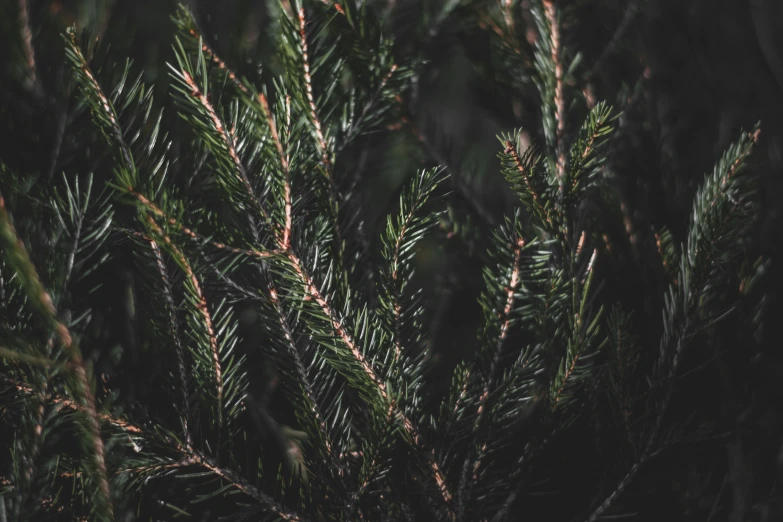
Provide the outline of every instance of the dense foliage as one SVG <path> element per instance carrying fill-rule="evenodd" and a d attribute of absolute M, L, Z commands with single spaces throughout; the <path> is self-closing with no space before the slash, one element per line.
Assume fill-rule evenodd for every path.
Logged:
<path fill-rule="evenodd" d="M 743 498 L 724 495 L 732 464 L 703 464 L 738 436 L 740 422 L 726 421 L 720 365 L 760 353 L 771 299 L 771 262 L 757 244 L 763 209 L 753 151 L 764 133 L 759 126 L 739 131 L 699 183 L 679 230 L 660 222 L 640 232 L 621 186 L 635 165 L 628 157 L 644 124 L 628 119 L 645 95 L 644 72 L 635 87 L 608 88 L 596 79 L 608 55 L 587 58 L 572 45 L 579 30 L 579 3 L 450 0 L 415 13 L 414 35 L 387 36 L 392 2 L 282 1 L 266 5 L 263 43 L 232 67 L 188 7 L 171 12 L 175 36 L 164 80 L 124 58 L 94 34 L 101 23 L 42 28 L 34 41 L 27 1 L 12 7 L 6 76 L 10 94 L 55 111 L 55 118 L 31 122 L 4 108 L 5 128 L 44 135 L 37 162 L 4 151 L 0 184 L 0 404 L 3 444 L 0 520 L 521 520 L 596 520 L 607 517 L 698 519 L 741 513 Z M 448 26 L 485 38 L 487 56 L 474 67 L 525 109 L 526 126 L 499 133 L 494 171 L 511 192 L 513 205 L 488 209 L 463 172 L 428 139 L 414 110 L 440 35 Z M 446 335 L 439 298 L 472 300 L 472 335 Z M 447 273 L 459 275 L 459 263 L 473 264 L 478 296 L 449 294 Z M 394 189 L 371 190 L 373 173 L 400 173 Z M 430 160 L 421 167 L 405 155 L 404 140 L 413 140 Z M 689 484 L 660 486 L 662 475 Z M 611 103 L 596 100 L 597 91 L 613 95 Z"/>

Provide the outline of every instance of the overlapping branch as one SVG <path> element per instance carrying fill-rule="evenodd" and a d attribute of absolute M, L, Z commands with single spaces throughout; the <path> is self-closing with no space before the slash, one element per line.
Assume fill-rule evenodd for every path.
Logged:
<path fill-rule="evenodd" d="M 215 475 L 228 482 L 236 489 L 264 505 L 283 520 L 294 522 L 303 522 L 307 520 L 299 514 L 283 506 L 272 497 L 255 486 L 235 471 L 220 465 L 213 459 L 195 448 L 188 443 L 182 444 L 167 437 L 161 439 L 161 435 L 154 433 L 123 419 L 106 414 L 98 414 L 99 419 L 135 436 L 143 436 L 163 443 L 183 456 L 182 460 L 162 466 L 166 468 L 180 468 L 193 465 L 202 467 Z M 49 402 L 75 411 L 86 412 L 85 407 L 73 401 L 50 395 Z M 147 467 L 124 468 L 117 472 L 142 472 L 161 468 L 161 466 L 149 466 Z M 11 383 L 14 388 L 26 394 L 34 394 L 33 390 L 28 386 L 18 383 Z"/>
<path fill-rule="evenodd" d="M 86 366 L 69 329 L 59 318 L 51 296 L 42 283 L 35 267 L 29 257 L 22 241 L 17 235 L 8 215 L 2 195 L 0 195 L 0 240 L 3 244 L 3 249 L 8 251 L 8 258 L 20 275 L 29 298 L 49 322 L 59 343 L 68 355 L 72 365 L 72 371 L 77 383 L 77 393 L 84 402 L 87 429 L 90 434 L 90 442 L 93 448 L 96 471 L 96 479 L 103 506 L 107 512 L 108 518 L 113 518 L 113 511 L 105 461 L 105 449 L 100 430 L 99 420 L 95 400 L 87 375 Z"/>
<path fill-rule="evenodd" d="M 197 301 L 196 308 L 201 316 L 209 344 L 213 366 L 217 396 L 219 424 L 222 424 L 223 376 L 223 372 L 220 357 L 217 337 L 210 312 L 198 278 L 192 268 L 190 263 L 184 255 L 149 214 L 146 221 L 166 246 L 184 272 L 190 283 Z"/>

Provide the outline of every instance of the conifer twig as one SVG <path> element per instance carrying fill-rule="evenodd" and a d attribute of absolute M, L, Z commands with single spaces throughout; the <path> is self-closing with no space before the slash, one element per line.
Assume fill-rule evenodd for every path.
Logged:
<path fill-rule="evenodd" d="M 558 22 L 558 15 L 554 0 L 543 0 L 544 9 L 550 30 L 550 44 L 551 58 L 554 64 L 555 84 L 554 100 L 555 108 L 555 119 L 557 123 L 556 136 L 557 160 L 557 176 L 562 181 L 564 179 L 566 166 L 565 161 L 565 148 L 563 140 L 565 129 L 565 123 L 566 113 L 565 108 L 563 72 L 560 26 Z"/>
<path fill-rule="evenodd" d="M 525 245 L 524 239 L 520 237 L 514 246 L 513 261 L 508 285 L 505 290 L 505 300 L 504 307 L 500 315 L 501 322 L 498 337 L 495 343 L 495 350 L 490 362 L 489 373 L 480 396 L 477 411 L 477 416 L 473 426 L 473 431 L 477 435 L 483 423 L 488 401 L 495 384 L 495 377 L 501 358 L 504 346 L 511 324 L 511 314 L 515 299 L 515 295 L 520 282 L 522 252 Z M 478 480 L 478 471 L 481 466 L 488 444 L 486 438 L 478 451 L 472 467 L 470 465 L 472 450 L 468 454 L 462 466 L 459 490 L 458 519 L 462 520 L 464 513 L 465 496 L 470 494 L 473 485 L 468 485 L 468 476 L 472 468 L 472 481 Z M 462 392 L 456 401 L 459 401 L 467 390 L 467 380 L 471 376 L 468 375 Z"/>
<path fill-rule="evenodd" d="M 291 247 L 290 240 L 292 217 L 292 210 L 290 202 L 290 178 L 286 178 L 286 223 L 281 234 L 276 239 L 281 254 L 287 257 L 308 294 L 319 306 L 329 320 L 335 332 L 350 351 L 365 373 L 378 389 L 382 398 L 386 400 L 388 396 L 386 388 L 357 346 L 352 337 L 338 318 L 327 299 L 320 292 L 312 279 L 307 273 L 300 259 Z M 330 181 L 330 198 L 334 206 L 336 202 L 334 182 L 331 173 L 332 168 L 322 127 L 318 118 L 312 90 L 312 80 L 310 76 L 308 51 L 305 28 L 306 21 L 304 9 L 300 9 L 297 15 L 305 81 L 305 92 L 316 139 Z M 262 94 L 257 98 L 265 114 L 270 131 L 281 161 L 281 165 L 286 173 L 288 163 L 266 98 Z M 193 94 L 207 110 L 214 126 L 226 140 L 224 127 L 190 75 L 183 70 L 184 77 Z M 448 504 L 451 500 L 451 495 L 432 451 L 432 458 L 430 465 L 441 493 Z M 424 443 L 421 435 L 407 416 L 398 411 L 402 419 L 403 425 L 418 447 Z M 214 62 L 222 69 L 229 70 L 211 49 L 207 53 Z M 231 158 L 237 163 L 239 157 L 234 153 Z M 250 183 L 245 183 L 246 189 Z"/>
<path fill-rule="evenodd" d="M 289 250 L 287 256 L 295 272 L 305 287 L 306 292 L 312 297 L 322 310 L 330 322 L 335 332 L 349 350 L 364 372 L 375 386 L 384 400 L 388 400 L 388 393 L 386 387 L 359 349 L 352 337 L 340 320 L 328 301 L 320 292 L 312 279 L 305 270 L 299 258 L 293 251 Z M 428 452 L 430 467 L 442 496 L 447 504 L 451 504 L 452 496 L 446 483 L 445 478 L 435 457 L 434 449 Z M 420 448 L 427 448 L 419 430 L 408 417 L 398 408 L 397 413 L 401 420 L 406 432 L 411 436 L 415 445 Z"/>
<path fill-rule="evenodd" d="M 298 277 L 305 287 L 305 290 L 310 297 L 314 299 L 330 322 L 335 332 L 349 350 L 354 358 L 361 366 L 364 372 L 375 385 L 379 391 L 385 401 L 388 397 L 385 385 L 376 374 L 364 356 L 359 349 L 358 346 L 337 315 L 327 300 L 319 290 L 311 277 L 305 270 L 300 259 L 292 250 L 288 250 L 286 255 Z"/>
<path fill-rule="evenodd" d="M 338 469 L 338 473 L 342 474 L 342 467 L 334 454 L 331 442 L 328 428 L 320 407 L 310 379 L 307 374 L 307 370 L 294 340 L 292 330 L 285 316 L 280 299 L 274 286 L 270 283 L 268 292 L 274 309 L 278 318 L 278 321 L 283 332 L 288 350 L 293 360 L 299 380 L 309 403 L 324 442 L 324 447 L 327 457 L 331 459 Z"/>
<path fill-rule="evenodd" d="M 174 344 L 175 352 L 177 360 L 182 397 L 182 407 L 184 411 L 182 419 L 182 427 L 188 444 L 191 444 L 191 436 L 189 427 L 190 405 L 187 383 L 187 377 L 184 359 L 183 347 L 179 335 L 179 328 L 177 323 L 176 308 L 174 304 L 172 284 L 165 266 L 161 251 L 159 246 L 155 240 L 149 238 L 148 241 L 155 257 L 156 267 L 161 280 L 163 297 L 165 302 L 171 337 Z"/>
<path fill-rule="evenodd" d="M 176 259 L 188 278 L 198 301 L 196 307 L 202 317 L 209 341 L 213 365 L 213 369 L 215 373 L 219 423 L 222 424 L 223 375 L 219 352 L 217 336 L 213 324 L 212 318 L 208 308 L 206 298 L 203 293 L 199 281 L 188 260 L 184 255 L 173 243 L 152 217 L 148 215 L 147 222 L 166 245 L 171 253 Z"/>
<path fill-rule="evenodd" d="M 102 413 L 96 413 L 98 419 L 102 421 L 116 426 L 130 433 L 142 433 L 142 429 L 123 419 Z M 87 408 L 70 399 L 63 398 L 56 395 L 51 394 L 47 396 L 47 401 L 66 408 L 87 414 Z M 2 379 L 12 387 L 18 391 L 33 396 L 36 392 L 29 385 L 3 377 Z"/>
<path fill-rule="evenodd" d="M 91 71 L 78 43 L 77 44 L 75 32 L 72 27 L 68 32 L 70 43 L 68 50 L 72 60 L 78 68 L 80 75 L 76 78 L 82 81 L 82 87 L 86 86 L 93 91 L 87 95 L 89 100 L 91 94 L 98 99 L 95 105 L 101 112 L 106 121 L 115 140 L 115 144 L 120 150 L 121 155 L 127 167 L 131 172 L 135 171 L 135 164 L 132 153 L 124 139 L 122 130 L 119 124 L 118 118 L 113 106 L 104 93 L 100 85 Z"/>
<path fill-rule="evenodd" d="M 661 452 L 666 446 L 655 450 L 655 446 L 663 426 L 663 421 L 673 396 L 673 386 L 666 386 L 662 403 L 656 415 L 656 419 L 646 444 L 639 457 L 617 486 L 593 512 L 587 520 L 593 522 L 610 507 L 638 472 L 641 465 Z M 674 336 L 673 357 L 666 376 L 670 380 L 675 377 L 685 350 L 686 343 L 691 330 L 694 316 L 694 308 L 702 297 L 698 290 L 701 283 L 695 283 L 693 277 L 672 285 L 672 290 L 680 293 L 685 292 L 687 298 L 684 321 L 678 328 Z M 756 129 L 753 133 L 742 137 L 748 140 L 745 144 L 740 143 L 743 147 L 737 151 L 733 161 L 721 176 L 714 175 L 704 183 L 714 183 L 717 187 L 705 208 L 713 210 L 721 199 L 729 197 L 727 193 L 728 184 L 732 180 L 743 163 L 751 153 L 760 136 L 760 129 Z M 683 252 L 681 262 L 681 273 L 687 274 L 695 260 L 689 259 L 689 252 Z M 725 214 L 723 222 L 716 224 L 724 227 L 729 217 L 736 209 L 738 204 L 732 200 L 732 205 Z M 695 258 L 698 253 L 698 246 L 692 243 L 690 237 L 687 247 L 695 250 L 690 254 Z M 661 359 L 665 357 L 667 344 L 665 339 L 661 344 Z M 695 211 L 691 227 L 696 226 L 696 216 Z"/>
<path fill-rule="evenodd" d="M 367 487 L 374 479 L 373 475 L 375 474 L 378 463 L 378 453 L 376 450 L 373 454 L 367 473 L 359 487 L 352 494 L 348 504 L 347 509 L 349 520 L 353 513 L 354 509 L 357 502 L 361 497 Z M 389 405 L 386 418 L 384 425 L 384 429 L 388 430 L 392 426 L 392 422 L 394 415 L 395 405 L 393 401 Z M 364 457 L 363 453 L 361 456 Z"/>
<path fill-rule="evenodd" d="M 321 155 L 321 160 L 324 166 L 328 186 L 329 208 L 337 244 L 336 250 L 338 264 L 343 272 L 342 277 L 346 276 L 342 235 L 339 220 L 339 195 L 335 178 L 334 167 L 329 156 L 326 140 L 318 114 L 313 93 L 312 81 L 309 62 L 305 12 L 301 6 L 297 13 L 299 41 L 301 51 L 305 93 L 309 110 L 309 116 L 314 129 L 317 147 Z M 290 192 L 290 184 L 286 185 Z"/>
<path fill-rule="evenodd" d="M 280 160 L 281 166 L 285 174 L 285 223 L 283 233 L 283 245 L 287 248 L 290 242 L 292 224 L 291 217 L 291 194 L 289 162 L 284 150 L 266 97 L 263 93 L 259 93 L 257 98 L 265 117 Z M 229 79 L 240 92 L 247 96 L 251 94 L 247 87 L 240 81 L 238 77 L 206 42 L 200 33 L 193 28 L 189 28 L 188 33 L 194 38 L 200 41 L 202 52 L 207 55 L 218 68 L 225 72 Z"/>
<path fill-rule="evenodd" d="M 267 222 L 270 218 L 263 206 L 258 199 L 247 175 L 247 173 L 238 155 L 230 134 L 225 126 L 218 116 L 214 108 L 190 74 L 185 70 L 180 71 L 185 81 L 191 90 L 190 95 L 196 98 L 211 120 L 214 130 L 219 134 L 224 145 L 239 174 L 240 180 L 251 200 Z"/>
<path fill-rule="evenodd" d="M 400 277 L 399 268 L 401 252 L 406 234 L 411 226 L 417 210 L 421 203 L 422 193 L 423 192 L 419 191 L 415 201 L 411 203 L 409 210 L 399 224 L 400 229 L 394 242 L 390 264 L 392 268 L 391 276 L 392 288 L 391 294 L 394 319 L 395 355 L 395 362 L 401 357 L 403 350 L 401 338 L 402 336 L 402 311 L 400 303 L 401 295 L 399 295 L 400 283 Z"/>
<path fill-rule="evenodd" d="M 193 28 L 189 28 L 187 32 L 195 39 L 200 41 L 200 49 L 218 68 L 225 72 L 230 81 L 234 84 L 234 86 L 244 94 L 249 95 L 250 93 L 246 86 L 242 84 L 235 72 L 229 68 L 226 64 L 208 44 L 197 30 Z"/>
<path fill-rule="evenodd" d="M 298 16 L 300 43 L 303 61 L 304 82 L 306 96 L 310 111 L 310 118 L 313 125 L 318 147 L 322 156 L 323 163 L 331 170 L 330 161 L 328 156 L 326 143 L 319 118 L 318 119 L 313 93 L 308 54 L 308 47 L 306 35 L 306 22 L 304 9 L 303 7 L 298 10 Z"/>
<path fill-rule="evenodd" d="M 280 137 L 266 97 L 263 93 L 258 94 L 258 100 L 265 115 L 271 136 L 278 154 L 281 167 L 284 173 L 284 206 L 285 220 L 281 247 L 287 250 L 290 246 L 290 239 L 292 232 L 292 198 L 291 181 L 288 157 L 284 151 Z"/>
<path fill-rule="evenodd" d="M 534 204 L 542 215 L 552 230 L 556 229 L 549 211 L 544 205 L 538 192 L 533 185 L 530 177 L 531 173 L 527 171 L 520 157 L 515 144 L 508 140 L 505 143 L 505 148 L 504 152 L 510 155 L 516 168 L 525 184 L 527 191 L 531 195 Z"/>
<path fill-rule="evenodd" d="M 183 445 L 164 436 L 164 441 L 185 457 L 182 461 L 172 464 L 168 467 L 176 468 L 185 465 L 198 465 L 210 471 L 217 476 L 231 483 L 233 487 L 259 502 L 265 505 L 284 520 L 295 522 L 305 520 L 302 516 L 286 508 L 235 472 L 222 466 L 187 443 Z M 98 418 L 127 432 L 139 435 L 145 435 L 160 439 L 158 432 L 152 433 L 128 421 L 105 414 L 99 414 Z M 83 412 L 87 409 L 71 400 L 50 395 L 49 400 L 53 403 L 77 411 Z M 16 390 L 31 394 L 35 392 L 28 386 L 8 380 Z M 120 469 L 119 472 L 137 471 L 143 471 L 143 468 Z"/>
<path fill-rule="evenodd" d="M 272 252 L 263 252 L 256 249 L 242 249 L 206 238 L 169 216 L 161 209 L 145 196 L 137 191 L 132 187 L 127 187 L 126 190 L 133 196 L 147 209 L 160 218 L 165 220 L 168 224 L 175 227 L 187 236 L 194 240 L 198 241 L 205 242 L 218 249 L 238 254 L 242 254 L 259 259 L 265 259 L 273 257 L 276 254 Z"/>
<path fill-rule="evenodd" d="M 490 364 L 489 373 L 489 377 L 485 385 L 479 400 L 479 405 L 477 411 L 478 416 L 475 428 L 477 429 L 482 421 L 489 396 L 494 384 L 495 375 L 503 352 L 503 348 L 511 325 L 511 313 L 515 299 L 515 294 L 520 282 L 521 263 L 522 251 L 525 245 L 524 239 L 519 238 L 514 248 L 514 255 L 511 275 L 508 286 L 506 290 L 506 302 L 501 316 L 502 320 L 500 331 L 496 344 L 495 351 Z M 480 464 L 480 457 L 475 464 L 473 474 L 476 479 L 475 474 Z"/>
<path fill-rule="evenodd" d="M 288 509 L 273 498 L 242 477 L 234 471 L 228 468 L 221 467 L 216 461 L 197 450 L 191 447 L 184 447 L 177 445 L 179 450 L 186 455 L 186 459 L 183 464 L 198 465 L 210 471 L 217 476 L 230 483 L 235 488 L 268 507 L 279 517 L 284 520 L 292 522 L 300 522 L 305 520 L 298 514 Z"/>

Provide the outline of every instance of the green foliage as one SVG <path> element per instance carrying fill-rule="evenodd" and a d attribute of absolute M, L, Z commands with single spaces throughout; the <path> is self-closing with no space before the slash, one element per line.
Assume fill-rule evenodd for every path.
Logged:
<path fill-rule="evenodd" d="M 65 32 L 65 55 L 79 92 L 74 95 L 102 136 L 106 192 L 96 189 L 95 175 L 64 174 L 62 181 L 29 195 L 22 176 L 4 171 L 3 191 L 10 204 L 0 204 L 0 341 L 3 373 L 2 414 L 17 429 L 3 472 L 2 508 L 21 520 L 77 518 L 136 520 L 204 516 L 211 520 L 508 520 L 530 482 L 530 468 L 541 455 L 566 453 L 586 423 L 623 442 L 619 480 L 597 490 L 581 510 L 592 521 L 609 509 L 642 467 L 666 447 L 696 432 L 687 423 L 670 422 L 669 409 L 689 342 L 731 312 L 721 280 L 733 276 L 754 219 L 753 178 L 744 167 L 759 132 L 744 135 L 728 149 L 696 194 L 685 244 L 678 255 L 671 232 L 660 232 L 662 267 L 675 277 L 665 298 L 659 358 L 647 369 L 634 328 L 636 317 L 601 295 L 602 266 L 613 253 L 595 240 L 604 234 L 596 200 L 611 189 L 610 162 L 617 114 L 604 102 L 591 105 L 578 91 L 580 55 L 564 47 L 562 14 L 552 1 L 535 1 L 532 14 L 538 33 L 529 74 L 538 89 L 544 147 L 523 146 L 523 129 L 500 135 L 500 169 L 519 202 L 501 226 L 487 233 L 480 322 L 474 349 L 452 369 L 450 387 L 441 394 L 430 382 L 437 355 L 431 349 L 432 308 L 416 284 L 425 242 L 444 240 L 447 170 L 422 168 L 404 183 L 378 237 L 369 247 L 361 242 L 351 198 L 355 189 L 342 159 L 370 135 L 407 121 L 397 103 L 417 80 L 422 59 L 400 56 L 368 3 L 279 3 L 276 35 L 282 75 L 253 82 L 234 73 L 205 40 L 193 16 L 181 7 L 173 19 L 178 33 L 170 70 L 172 103 L 156 101 L 128 61 L 118 73 L 99 69 L 81 48 L 74 27 Z M 135 356 L 143 359 L 132 378 L 149 393 L 138 398 L 92 366 L 106 347 L 89 297 L 111 276 L 102 271 L 119 251 L 135 276 L 128 334 L 137 335 Z M 477 5 L 446 1 L 432 16 L 432 28 Z M 514 67 L 525 63 L 516 38 L 502 32 L 502 52 L 515 54 Z M 259 333 L 247 349 L 240 334 L 248 312 Z M 512 31 L 516 20 L 504 8 L 490 13 Z M 276 374 L 268 379 L 255 362 L 262 356 L 273 363 Z M 24 227 L 15 227 L 15 212 L 27 217 Z"/>

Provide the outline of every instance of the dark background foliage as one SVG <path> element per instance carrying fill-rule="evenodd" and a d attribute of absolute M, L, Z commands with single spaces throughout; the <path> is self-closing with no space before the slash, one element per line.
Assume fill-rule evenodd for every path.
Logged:
<path fill-rule="evenodd" d="M 605 99 L 624 111 L 609 159 L 623 213 L 619 218 L 628 239 L 611 266 L 601 267 L 602 300 L 650 312 L 634 318 L 644 349 L 657 354 L 665 277 L 650 278 L 648 268 L 658 264 L 655 234 L 666 226 L 678 243 L 685 240 L 687 221 L 696 188 L 737 132 L 761 120 L 763 138 L 753 159 L 760 176 L 763 212 L 747 261 L 762 255 L 776 266 L 781 257 L 783 179 L 783 5 L 772 0 L 578 0 L 560 3 L 570 14 L 564 33 L 568 47 L 583 52 L 595 99 Z M 516 128 L 539 129 L 539 105 L 535 89 L 511 62 L 497 60 L 491 30 L 475 23 L 484 1 L 387 0 L 372 2 L 386 17 L 386 32 L 394 35 L 396 52 L 405 55 L 419 53 L 428 62 L 402 106 L 414 125 L 364 137 L 338 168 L 346 185 L 358 183 L 353 205 L 359 210 L 370 237 L 375 237 L 403 179 L 421 166 L 444 165 L 453 177 L 450 201 L 461 231 L 446 241 L 429 241 L 418 255 L 417 281 L 433 314 L 430 339 L 438 358 L 433 385 L 445 389 L 454 363 L 471 353 L 481 318 L 477 298 L 482 286 L 480 268 L 487 235 L 511 210 L 513 197 L 499 170 L 497 134 Z M 759 294 L 747 298 L 748 307 L 764 298 L 766 307 L 757 326 L 740 325 L 731 317 L 696 351 L 703 362 L 683 379 L 683 411 L 697 410 L 708 394 L 719 411 L 699 412 L 732 437 L 667 453 L 666 477 L 651 471 L 626 492 L 638 506 L 637 520 L 688 519 L 695 513 L 717 520 L 773 520 L 782 517 L 783 419 L 781 306 L 776 278 L 769 276 Z M 29 0 L 37 78 L 31 79 L 17 68 L 23 48 L 18 19 L 20 2 L 4 0 L 0 17 L 0 159 L 17 172 L 30 173 L 29 183 L 49 183 L 61 172 L 93 172 L 104 181 L 110 178 L 101 149 L 84 151 L 85 135 L 63 131 L 85 114 L 76 113 L 59 33 L 71 23 L 87 30 L 88 40 L 101 39 L 96 53 L 133 58 L 134 67 L 162 100 L 170 88 L 165 64 L 172 59 L 173 25 L 170 18 L 178 3 L 170 0 L 100 1 Z M 134 283 L 121 245 L 100 277 L 106 284 L 93 298 L 100 303 L 95 335 L 111 349 L 84 354 L 96 363 L 96 374 L 115 381 L 128 396 L 148 403 L 150 391 L 134 387 L 134 372 L 146 372 L 136 341 Z M 210 43 L 233 68 L 246 77 L 269 80 L 279 73 L 279 58 L 265 35 L 270 19 L 267 3 L 247 0 L 193 0 L 189 3 Z M 562 483 L 538 485 L 530 499 L 584 480 L 601 479 L 600 462 L 595 462 L 596 477 L 573 474 L 568 460 L 554 457 L 546 464 L 562 471 Z M 264 375 L 271 411 L 276 415 L 274 367 L 267 361 L 255 361 Z M 243 315 L 243 344 L 259 343 L 251 310 Z M 443 21 L 436 16 L 448 3 L 456 6 Z M 521 60 L 532 55 L 527 42 L 521 41 Z M 169 128 L 183 125 L 171 110 Z M 533 129 L 529 138 L 542 140 Z M 111 375 L 121 365 L 122 375 Z"/>

